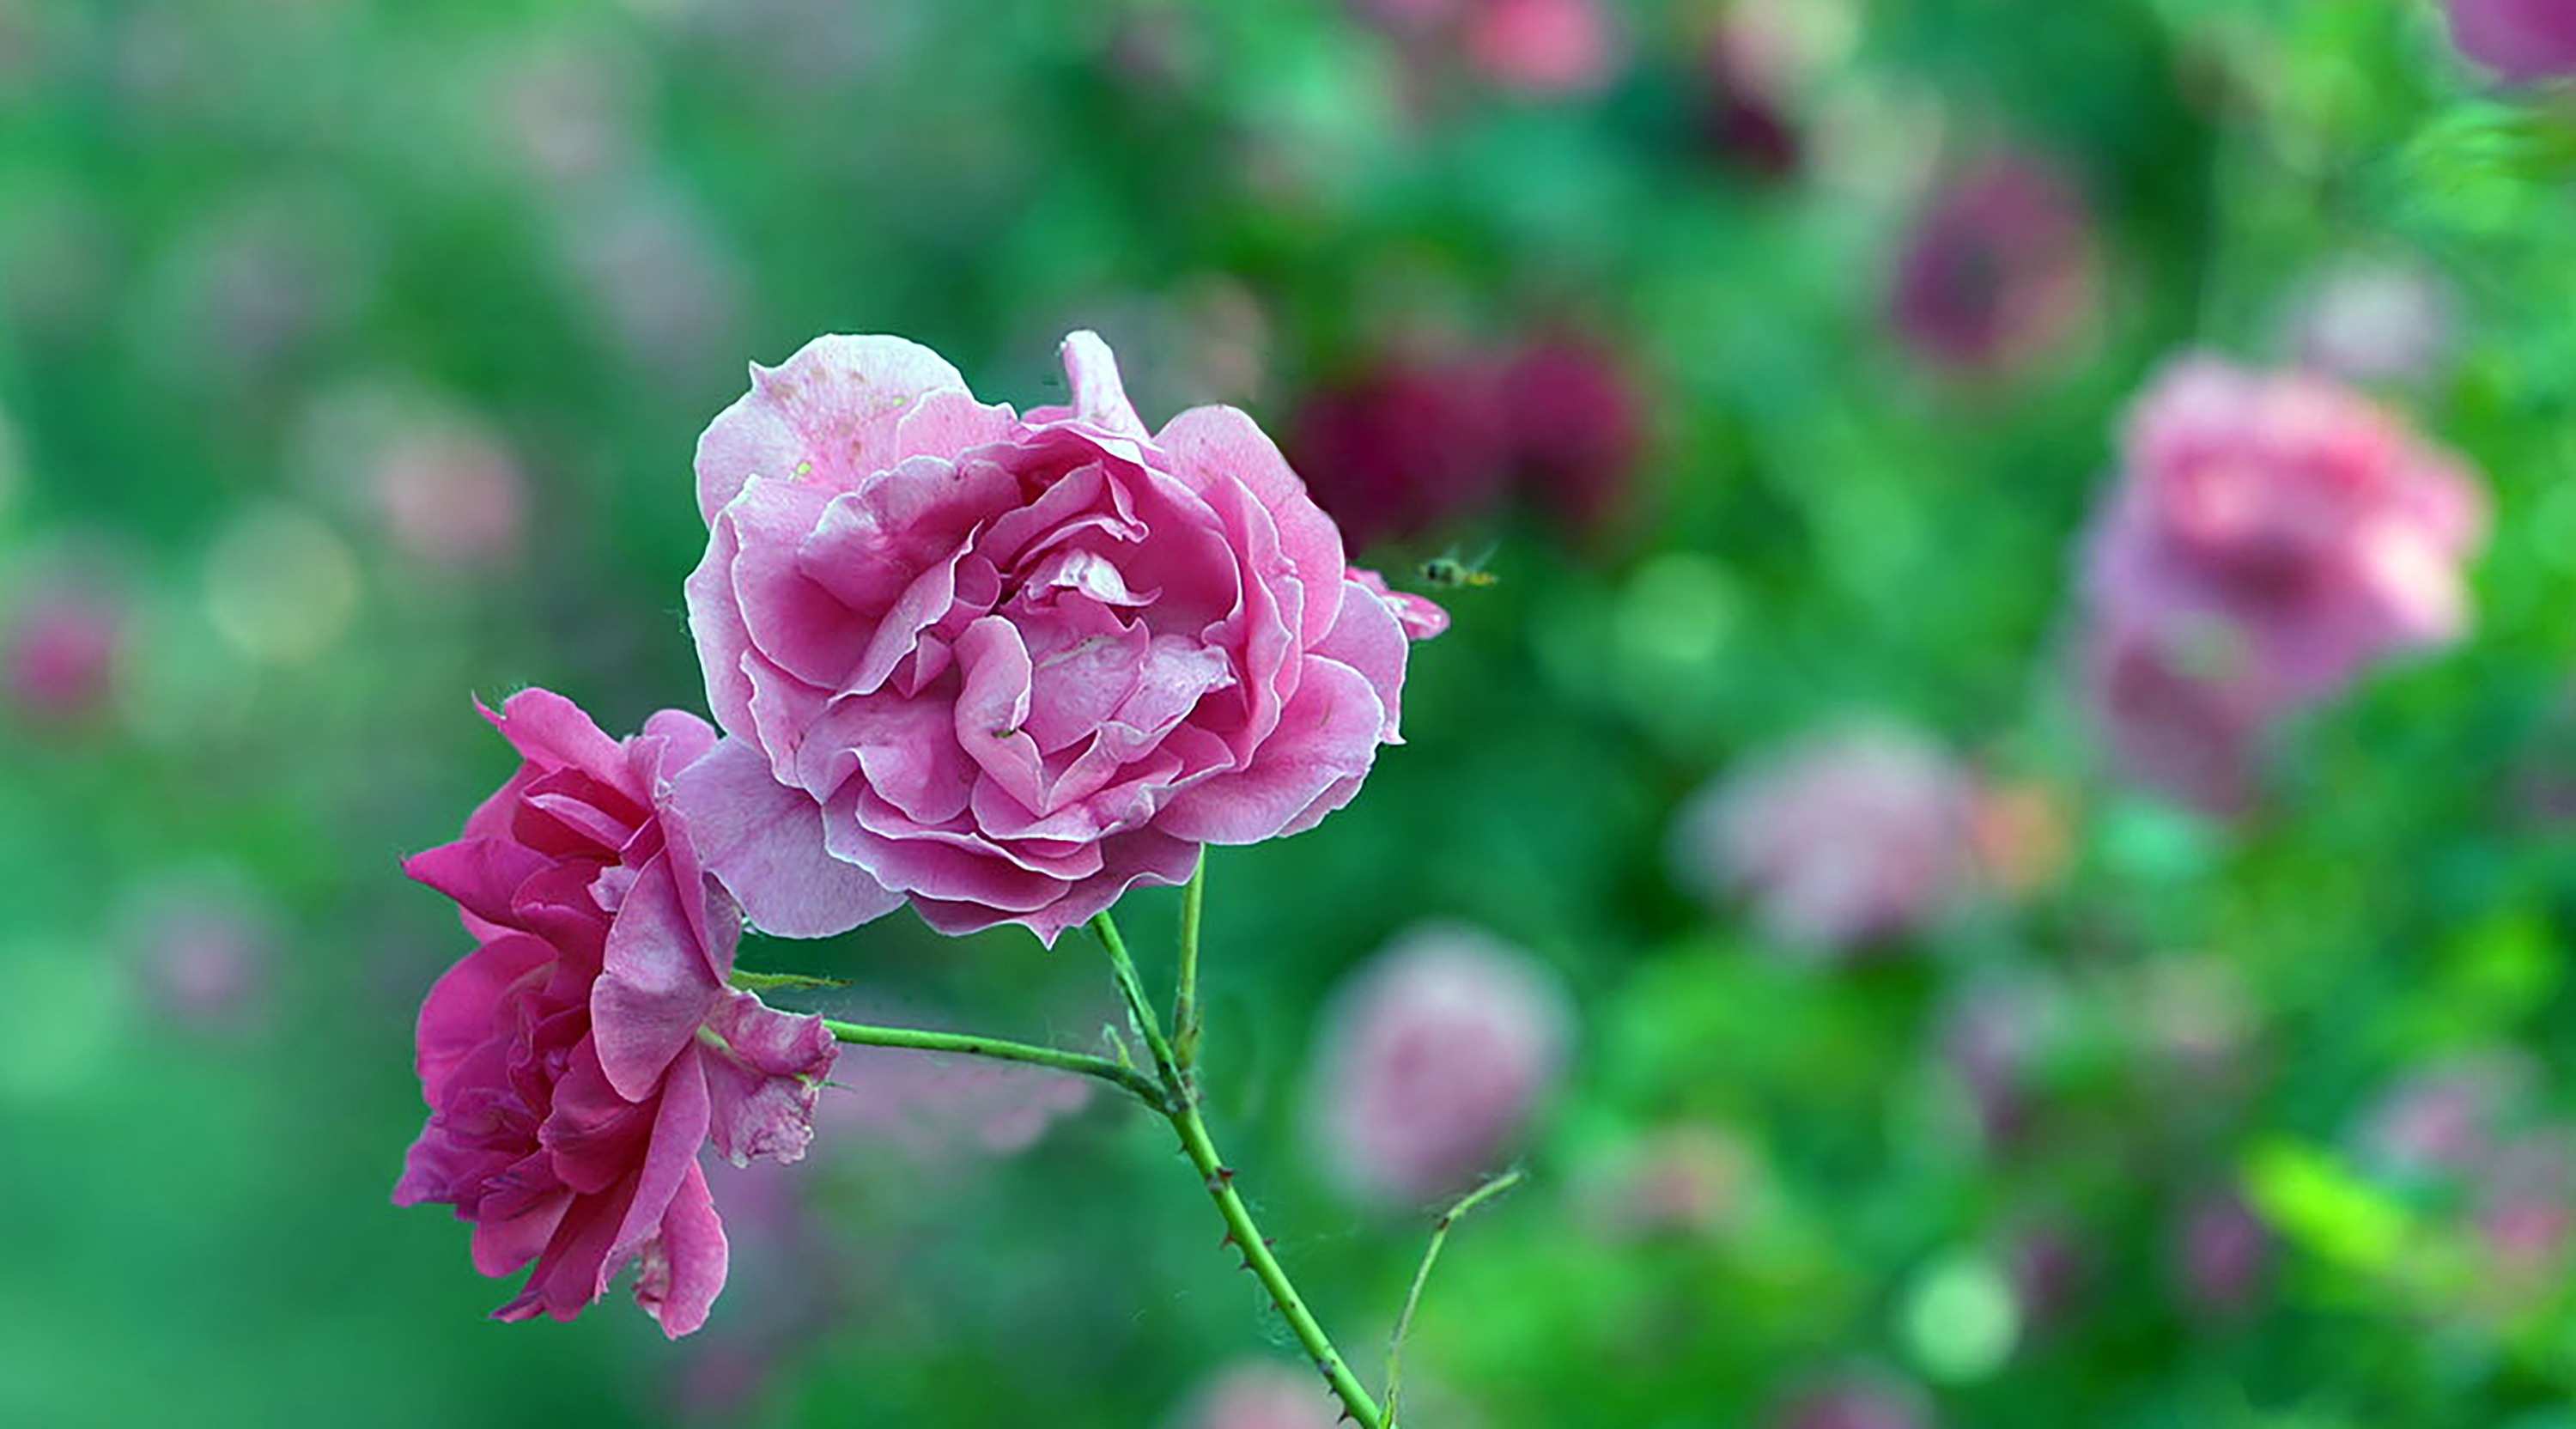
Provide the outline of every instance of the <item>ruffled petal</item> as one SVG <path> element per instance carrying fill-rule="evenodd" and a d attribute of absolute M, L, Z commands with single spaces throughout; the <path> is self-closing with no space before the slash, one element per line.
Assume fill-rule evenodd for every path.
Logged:
<path fill-rule="evenodd" d="M 740 903 L 754 926 L 783 937 L 824 937 L 848 930 L 898 907 L 902 900 L 860 868 L 835 858 L 825 846 L 822 810 L 806 793 L 778 784 L 760 750 L 739 738 L 728 738 L 673 780 L 671 802 L 706 867 Z"/>

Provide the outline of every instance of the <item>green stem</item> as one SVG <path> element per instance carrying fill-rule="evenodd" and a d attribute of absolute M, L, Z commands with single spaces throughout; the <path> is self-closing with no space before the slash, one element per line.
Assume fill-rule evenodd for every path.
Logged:
<path fill-rule="evenodd" d="M 1205 895 L 1206 853 L 1203 847 L 1195 870 L 1183 890 L 1173 1030 L 1175 1061 L 1184 1075 L 1194 1074 L 1203 1015 L 1197 989 L 1201 918 Z"/>
<path fill-rule="evenodd" d="M 1403 1349 L 1432 1269 L 1454 1224 L 1484 1202 L 1505 1192 L 1522 1180 L 1524 1173 L 1516 1168 L 1487 1182 L 1455 1203 L 1438 1219 L 1391 1336 L 1387 1369 L 1386 1429 L 1395 1429 L 1399 1409 Z"/>
<path fill-rule="evenodd" d="M 983 1036 L 856 1024 L 826 1019 L 824 1025 L 838 1041 L 851 1044 L 970 1055 L 1043 1067 L 1112 1082 L 1159 1111 L 1164 1109 L 1167 1095 L 1161 1083 L 1124 1064 L 1105 1058 Z"/>
<path fill-rule="evenodd" d="M 1386 1419 L 1300 1297 L 1233 1184 L 1236 1172 L 1225 1165 L 1202 1118 L 1195 1094 L 1162 1031 L 1117 928 L 1105 911 L 1090 923 L 1107 950 L 1114 974 L 1169 1094 L 1160 1108 L 1173 1126 L 1227 1228 L 1227 1243 L 1236 1248 L 1359 1429 L 1386 1429 Z"/>

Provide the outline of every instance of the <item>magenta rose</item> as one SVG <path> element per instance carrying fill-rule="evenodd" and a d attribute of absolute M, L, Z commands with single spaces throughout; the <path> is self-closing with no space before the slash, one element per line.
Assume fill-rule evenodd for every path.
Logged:
<path fill-rule="evenodd" d="M 1186 881 L 1204 843 L 1244 844 L 1306 829 L 1353 797 L 1382 743 L 1395 743 L 1407 640 L 1393 609 L 1346 565 L 1340 535 L 1253 420 L 1229 407 L 1195 407 L 1150 434 L 1127 401 L 1107 346 L 1087 331 L 1065 339 L 1072 405 L 1021 414 L 976 400 L 947 362 L 895 337 L 825 337 L 769 370 L 701 438 L 696 473 L 711 546 L 687 584 L 691 621 L 724 743 L 678 782 L 678 796 L 712 868 L 762 928 L 792 937 L 834 934 L 909 901 L 934 928 L 954 933 L 1019 922 L 1046 940 L 1106 909 L 1130 885 Z"/>
<path fill-rule="evenodd" d="M 463 838 L 407 860 L 407 873 L 455 899 L 479 947 L 435 984 L 418 1018 L 417 1067 L 431 1111 L 394 1196 L 397 1204 L 447 1203 L 474 1225 L 473 1260 L 489 1276 L 536 1266 L 522 1292 L 497 1312 L 502 1320 L 576 1316 L 628 1262 L 641 1262 L 635 1296 L 674 1338 L 699 1327 L 726 1278 L 727 1248 L 698 1159 L 705 1143 L 734 1160 L 800 1158 L 835 1044 L 818 1018 L 780 1014 L 728 986 L 740 926 L 738 910 L 706 877 L 683 827 L 668 817 L 669 777 L 715 745 L 715 732 L 694 716 L 666 710 L 621 744 L 560 695 L 528 689 L 489 717 L 524 758 L 516 774 L 468 819 Z"/>

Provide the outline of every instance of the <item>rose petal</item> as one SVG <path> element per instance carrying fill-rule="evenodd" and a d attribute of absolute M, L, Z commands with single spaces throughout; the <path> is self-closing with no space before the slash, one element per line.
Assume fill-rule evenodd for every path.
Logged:
<path fill-rule="evenodd" d="M 822 810 L 808 795 L 777 783 L 759 750 L 742 740 L 730 738 L 672 780 L 672 807 L 680 814 L 706 867 L 732 893 L 754 925 L 782 937 L 822 937 L 840 933 L 889 912 L 903 901 L 861 869 L 833 857 L 824 846 Z"/>
<path fill-rule="evenodd" d="M 900 423 L 911 408 L 934 393 L 967 390 L 953 366 L 925 347 L 894 337 L 833 335 L 814 339 L 774 370 L 752 366 L 752 390 L 717 417 L 700 439 L 695 462 L 701 512 L 709 521 L 755 476 L 841 487 L 891 464 Z"/>

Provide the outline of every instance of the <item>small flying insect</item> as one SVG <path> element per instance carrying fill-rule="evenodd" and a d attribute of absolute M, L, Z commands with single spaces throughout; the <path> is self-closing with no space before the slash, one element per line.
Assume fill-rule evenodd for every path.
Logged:
<path fill-rule="evenodd" d="M 1431 586 L 1444 589 L 1494 586 L 1501 578 L 1483 567 L 1495 548 L 1489 546 L 1483 554 L 1471 560 L 1461 559 L 1454 548 L 1441 556 L 1423 562 L 1418 569 L 1419 578 Z"/>

